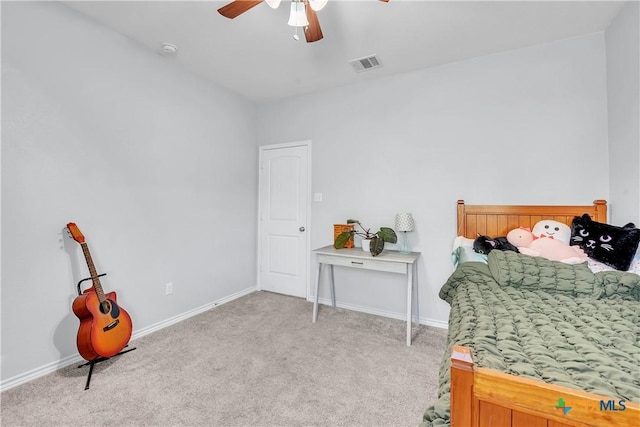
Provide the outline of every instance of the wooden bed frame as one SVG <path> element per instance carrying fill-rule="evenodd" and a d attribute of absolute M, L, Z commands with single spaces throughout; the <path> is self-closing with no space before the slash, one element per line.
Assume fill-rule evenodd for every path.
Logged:
<path fill-rule="evenodd" d="M 493 237 L 506 236 L 509 231 L 521 226 L 532 228 L 539 221 L 545 219 L 557 220 L 570 226 L 574 217 L 588 213 L 594 221 L 606 223 L 607 219 L 607 205 L 605 200 L 595 200 L 591 206 L 543 206 L 539 205 L 527 206 L 499 205 L 466 205 L 463 200 L 458 200 L 457 205 L 458 235 L 476 239 L 478 233 Z"/>
<path fill-rule="evenodd" d="M 489 369 L 474 366 L 471 349 L 460 346 L 453 346 L 451 358 L 451 427 L 485 426 L 489 427 L 510 426 L 543 427 L 586 426 L 640 426 L 640 406 L 623 400 L 624 410 L 616 396 L 602 396 L 548 383 L 515 376 Z M 511 206 L 489 205 L 466 205 L 463 200 L 458 200 L 458 235 L 474 239 L 478 233 L 493 237 L 504 236 L 512 229 L 523 226 L 532 228 L 540 219 L 552 219 L 570 225 L 574 217 L 587 213 L 597 222 L 606 222 L 607 206 L 605 200 L 595 200 L 592 206 Z M 558 407 L 560 397 L 564 400 L 564 404 L 572 409 L 565 415 L 564 409 Z"/>

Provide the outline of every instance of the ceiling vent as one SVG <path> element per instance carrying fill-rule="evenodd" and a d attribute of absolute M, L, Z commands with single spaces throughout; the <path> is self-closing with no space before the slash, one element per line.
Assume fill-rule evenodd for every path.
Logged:
<path fill-rule="evenodd" d="M 353 68 L 357 72 L 362 72 L 370 70 L 377 68 L 382 67 L 382 64 L 378 58 L 374 55 L 365 57 L 349 61 L 349 63 Z"/>

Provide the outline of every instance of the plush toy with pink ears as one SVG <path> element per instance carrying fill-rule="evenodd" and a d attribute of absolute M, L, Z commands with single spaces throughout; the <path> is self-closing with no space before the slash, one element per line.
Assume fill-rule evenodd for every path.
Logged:
<path fill-rule="evenodd" d="M 536 238 L 528 228 L 520 227 L 509 232 L 506 237 L 509 242 L 518 248 L 519 252 L 526 255 L 537 257 L 542 257 L 554 261 L 558 261 L 569 264 L 575 264 L 583 262 L 587 260 L 587 256 L 583 250 L 576 246 L 572 246 L 559 240 L 550 238 Z"/>

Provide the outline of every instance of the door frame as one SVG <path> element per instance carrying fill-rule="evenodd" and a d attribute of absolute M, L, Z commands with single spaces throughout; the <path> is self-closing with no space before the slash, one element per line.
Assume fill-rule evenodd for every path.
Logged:
<path fill-rule="evenodd" d="M 305 220 L 307 237 L 306 241 L 305 254 L 303 259 L 306 264 L 305 287 L 306 296 L 305 299 L 309 302 L 310 294 L 310 284 L 311 228 L 311 218 L 312 184 L 311 180 L 312 176 L 312 165 L 311 161 L 312 155 L 312 140 L 304 140 L 302 141 L 265 145 L 259 146 L 258 169 L 258 194 L 257 227 L 257 247 L 256 286 L 256 290 L 262 290 L 261 275 L 260 267 L 262 263 L 262 222 L 260 218 L 262 214 L 262 178 L 261 169 L 264 151 L 273 150 L 303 146 L 307 147 L 307 196 L 306 216 Z"/>

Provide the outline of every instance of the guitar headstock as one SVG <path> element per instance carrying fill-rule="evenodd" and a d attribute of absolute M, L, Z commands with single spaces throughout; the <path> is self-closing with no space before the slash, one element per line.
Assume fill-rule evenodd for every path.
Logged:
<path fill-rule="evenodd" d="M 85 238 L 75 223 L 67 223 L 67 228 L 72 238 L 77 242 L 81 244 L 85 243 Z"/>

